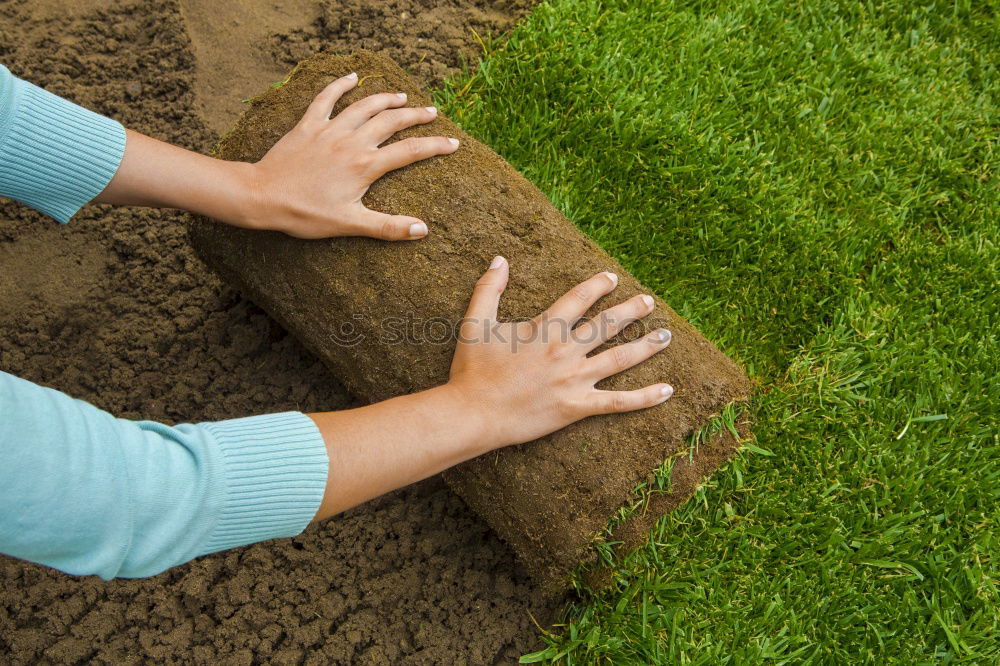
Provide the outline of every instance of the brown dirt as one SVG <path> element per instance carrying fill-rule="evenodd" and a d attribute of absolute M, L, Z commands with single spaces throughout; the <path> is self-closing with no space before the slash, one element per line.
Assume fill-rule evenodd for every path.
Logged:
<path fill-rule="evenodd" d="M 427 160 L 392 173 L 375 183 L 365 198 L 369 207 L 389 213 L 406 212 L 427 221 L 433 232 L 419 243 L 387 243 L 361 238 L 303 241 L 275 232 L 259 233 L 199 219 L 192 225 L 193 244 L 206 261 L 250 295 L 330 366 L 352 393 L 370 401 L 429 388 L 447 381 L 455 338 L 437 344 L 421 339 L 385 344 L 393 320 L 412 314 L 424 322 L 456 323 L 461 319 L 473 287 L 494 254 L 509 258 L 513 274 L 501 303 L 501 317 L 532 318 L 583 278 L 606 269 L 620 274 L 615 302 L 649 291 L 560 213 L 541 192 L 488 147 L 467 135 L 442 115 L 432 122 L 404 131 L 398 137 L 439 135 L 459 137 L 463 144 L 455 154 Z M 545 590 L 563 590 L 577 564 L 593 555 L 589 547 L 595 536 L 630 498 L 635 485 L 666 459 L 686 448 L 686 437 L 703 426 L 728 403 L 748 398 L 751 383 L 737 366 L 661 300 L 645 324 L 668 326 L 673 333 L 672 345 L 643 364 L 605 380 L 603 388 L 622 391 L 669 379 L 676 389 L 672 400 L 642 412 L 589 418 L 535 442 L 491 453 L 446 472 L 445 479 L 514 549 Z M 215 150 L 224 159 L 255 161 L 296 124 L 315 95 L 334 79 L 355 70 L 364 83 L 341 100 L 333 113 L 365 96 L 379 92 L 406 91 L 412 105 L 431 104 L 431 98 L 387 56 L 360 51 L 351 56 L 318 55 L 301 62 L 284 85 L 259 96 Z M 733 451 L 732 437 L 698 451 L 699 465 L 711 472 Z M 673 504 L 693 491 L 699 476 L 681 465 L 674 479 Z M 338 332 L 346 319 L 358 336 L 352 345 L 340 344 Z M 659 514 L 646 512 L 633 518 L 649 527 Z"/>
<path fill-rule="evenodd" d="M 200 0 L 179 0 L 196 59 L 196 85 L 203 118 L 210 129 L 221 135 L 233 125 L 245 108 L 241 100 L 258 94 L 270 83 L 282 80 L 293 64 L 321 51 L 345 53 L 361 48 L 384 54 L 403 64 L 423 85 L 435 86 L 458 67 L 475 63 L 483 48 L 480 40 L 506 33 L 514 21 L 529 10 L 537 0 L 282 0 L 278 3 L 261 0 L 231 0 L 211 3 Z"/>
<path fill-rule="evenodd" d="M 300 33 L 316 20 L 320 11 L 318 0 L 283 0 L 279 2 L 263 2 L 259 0 L 227 0 L 223 2 L 207 2 L 203 0 L 178 0 L 194 53 L 197 94 L 203 119 L 209 128 L 218 134 L 223 134 L 243 110 L 242 100 L 256 94 L 267 84 L 282 79 L 286 68 L 274 55 L 269 42 L 272 34 Z"/>
<path fill-rule="evenodd" d="M 543 622 L 557 605 L 546 605 L 509 550 L 438 477 L 371 503 L 291 540 L 274 541 L 204 558 L 151 579 L 109 582 L 73 577 L 0 556 L 0 653 L 5 663 L 94 662 L 137 663 L 146 661 L 244 663 L 507 663 L 534 647 L 536 631 L 529 612 Z M 265 314 L 218 281 L 192 254 L 178 213 L 89 207 L 65 227 L 13 203 L 0 202 L 0 369 L 62 390 L 121 416 L 174 422 L 206 420 L 288 409 L 329 409 L 347 405 L 348 399 L 336 379 Z M 203 121 L 197 62 L 184 16 L 175 2 L 124 3 L 117 0 L 8 0 L 0 5 L 0 58 L 13 72 L 148 134 L 195 150 L 208 151 L 217 137 Z M 373 0 L 352 19 L 351 28 L 378 35 L 383 7 L 395 6 L 417 15 L 426 12 L 420 2 L 385 4 Z M 332 33 L 324 23 L 289 36 L 268 38 L 271 45 L 320 43 Z M 494 17 L 508 11 L 506 28 L 524 5 L 482 2 L 483 12 Z M 454 3 L 453 27 L 462 22 L 475 3 Z M 447 67 L 459 64 L 435 53 L 430 56 Z"/>

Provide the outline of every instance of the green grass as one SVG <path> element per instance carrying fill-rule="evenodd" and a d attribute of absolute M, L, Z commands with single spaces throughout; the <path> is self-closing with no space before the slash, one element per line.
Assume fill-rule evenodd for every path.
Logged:
<path fill-rule="evenodd" d="M 571 663 L 1000 662 L 1000 433 L 1000 350 L 1000 235 L 997 139 L 1000 128 L 1000 10 L 995 0 L 945 2 L 554 0 L 537 8 L 473 75 L 451 82 L 439 101 L 464 127 L 490 144 L 546 192 L 558 207 L 751 373 L 763 387 L 753 406 L 755 446 L 714 476 L 685 507 L 662 520 L 648 543 L 621 563 L 613 590 L 597 595 L 583 592 L 532 659 Z"/>

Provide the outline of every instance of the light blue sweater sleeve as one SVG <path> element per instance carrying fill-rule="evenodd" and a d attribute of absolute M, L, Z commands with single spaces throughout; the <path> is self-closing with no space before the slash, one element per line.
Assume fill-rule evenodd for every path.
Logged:
<path fill-rule="evenodd" d="M 85 204 L 98 195 L 111 179 L 120 164 L 125 149 L 125 130 L 120 123 L 83 108 L 13 76 L 6 67 L 0 64 L 0 195 L 19 201 L 65 223 Z"/>
<path fill-rule="evenodd" d="M 0 371 L 0 553 L 44 564 L 72 574 L 96 574 L 104 578 L 149 576 L 201 555 L 271 538 L 295 536 L 305 528 L 318 509 L 325 488 L 328 462 L 324 443 L 314 422 L 301 413 L 292 412 L 209 423 L 170 427 L 152 422 L 125 421 L 59 392 Z"/>
<path fill-rule="evenodd" d="M 329 463 L 324 442 L 314 422 L 298 411 L 172 428 L 158 423 L 125 421 L 59 392 L 0 372 L 0 552 L 80 575 L 95 574 L 104 578 L 149 576 L 203 554 L 301 532 L 316 513 L 324 493 Z M 122 126 L 15 78 L 0 65 L 0 194 L 24 202 L 64 222 L 105 187 L 119 166 L 125 143 Z"/>

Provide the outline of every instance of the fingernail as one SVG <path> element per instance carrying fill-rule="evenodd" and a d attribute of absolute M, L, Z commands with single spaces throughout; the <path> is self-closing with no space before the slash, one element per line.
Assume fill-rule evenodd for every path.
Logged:
<path fill-rule="evenodd" d="M 618 285 L 619 278 L 615 273 L 609 272 L 605 272 L 604 275 L 608 277 L 614 288 Z"/>
<path fill-rule="evenodd" d="M 672 337 L 671 331 L 664 329 L 660 329 L 655 332 L 655 336 L 658 341 L 662 343 L 667 344 L 671 341 Z"/>
<path fill-rule="evenodd" d="M 454 146 L 458 146 L 459 144 L 459 140 L 454 138 L 448 138 L 449 142 Z"/>
<path fill-rule="evenodd" d="M 652 308 L 654 305 L 654 300 L 651 296 L 647 295 L 642 295 L 641 299 L 644 305 L 648 308 Z"/>
<path fill-rule="evenodd" d="M 664 385 L 660 390 L 661 397 L 661 401 L 664 401 L 671 397 L 674 391 L 673 387 L 670 385 Z"/>
<path fill-rule="evenodd" d="M 418 238 L 427 235 L 428 231 L 427 225 L 422 222 L 418 222 L 410 225 L 409 230 L 409 238 Z"/>
<path fill-rule="evenodd" d="M 437 111 L 436 107 L 432 106 L 427 106 L 429 107 L 425 107 L 425 110 L 431 113 L 436 115 Z"/>
<path fill-rule="evenodd" d="M 356 72 L 352 72 L 344 77 L 344 78 L 351 79 L 356 79 L 358 78 L 358 74 Z"/>
<path fill-rule="evenodd" d="M 399 92 L 398 94 L 397 92 L 397 97 L 398 97 L 404 100 L 407 99 L 407 94 L 403 92 Z"/>
<path fill-rule="evenodd" d="M 504 257 L 500 256 L 495 256 L 490 265 L 490 270 L 494 270 L 499 268 L 503 265 L 505 261 Z"/>

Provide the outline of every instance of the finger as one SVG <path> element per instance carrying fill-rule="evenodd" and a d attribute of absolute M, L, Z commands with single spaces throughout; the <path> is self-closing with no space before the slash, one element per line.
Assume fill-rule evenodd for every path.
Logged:
<path fill-rule="evenodd" d="M 668 346 L 672 337 L 670 331 L 663 329 L 658 329 L 643 337 L 625 344 L 618 345 L 587 359 L 590 373 L 598 380 L 621 372 L 635 366 Z"/>
<path fill-rule="evenodd" d="M 673 387 L 668 384 L 655 384 L 641 389 L 629 391 L 607 391 L 595 390 L 587 404 L 587 410 L 590 415 L 627 412 L 650 407 L 663 403 L 673 395 Z"/>
<path fill-rule="evenodd" d="M 566 322 L 573 324 L 580 319 L 593 304 L 602 297 L 611 292 L 618 285 L 618 277 L 615 273 L 605 272 L 594 275 L 589 279 L 579 284 L 557 300 L 543 315 L 546 319 Z"/>
<path fill-rule="evenodd" d="M 339 129 L 354 131 L 370 120 L 375 115 L 389 108 L 395 108 L 405 105 L 407 100 L 405 93 L 381 93 L 366 97 L 352 104 L 335 116 L 331 122 Z"/>
<path fill-rule="evenodd" d="M 652 312 L 655 304 L 653 298 L 648 295 L 640 295 L 613 307 L 603 311 L 595 318 L 583 323 L 572 332 L 573 339 L 582 345 L 588 353 L 616 335 L 629 325 Z"/>
<path fill-rule="evenodd" d="M 376 146 L 384 142 L 397 132 L 416 125 L 430 122 L 437 117 L 437 111 L 435 107 L 406 107 L 395 109 L 388 109 L 377 114 L 362 126 L 358 131 L 364 135 L 366 139 Z"/>
<path fill-rule="evenodd" d="M 379 178 L 388 172 L 437 155 L 449 154 L 455 151 L 459 144 L 458 140 L 444 137 L 413 137 L 398 141 L 377 150 L 372 167 Z"/>
<path fill-rule="evenodd" d="M 354 88 L 358 81 L 358 77 L 355 72 L 335 80 L 325 87 L 314 99 L 307 109 L 303 117 L 304 121 L 316 122 L 329 120 L 334 106 L 345 93 Z"/>
<path fill-rule="evenodd" d="M 419 219 L 414 217 L 401 215 L 390 215 L 365 208 L 361 208 L 349 225 L 348 230 L 351 235 L 363 236 L 385 240 L 415 240 L 426 236 L 428 232 L 427 225 Z"/>
<path fill-rule="evenodd" d="M 472 295 L 469 306 L 466 312 L 466 320 L 473 323 L 496 320 L 500 297 L 508 283 L 509 273 L 509 264 L 503 256 L 498 256 L 493 259 L 489 268 L 477 282 Z"/>

